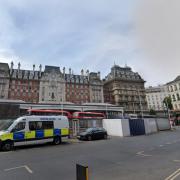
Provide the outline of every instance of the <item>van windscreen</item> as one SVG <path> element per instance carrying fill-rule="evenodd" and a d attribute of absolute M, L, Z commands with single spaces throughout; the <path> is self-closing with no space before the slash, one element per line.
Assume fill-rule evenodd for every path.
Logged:
<path fill-rule="evenodd" d="M 3 131 L 8 130 L 9 127 L 13 124 L 14 120 L 15 119 L 9 119 L 7 120 L 0 120 L 0 131 Z"/>

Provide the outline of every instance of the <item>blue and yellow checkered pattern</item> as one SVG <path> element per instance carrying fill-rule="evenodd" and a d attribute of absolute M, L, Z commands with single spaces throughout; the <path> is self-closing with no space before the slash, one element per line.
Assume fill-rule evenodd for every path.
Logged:
<path fill-rule="evenodd" d="M 54 129 L 38 130 L 34 131 L 22 132 L 9 133 L 1 135 L 0 138 L 1 141 L 11 140 L 18 141 L 28 140 L 35 139 L 39 139 L 50 138 L 56 136 L 68 136 L 69 134 L 69 129 L 67 128 L 64 128 L 60 129 Z"/>

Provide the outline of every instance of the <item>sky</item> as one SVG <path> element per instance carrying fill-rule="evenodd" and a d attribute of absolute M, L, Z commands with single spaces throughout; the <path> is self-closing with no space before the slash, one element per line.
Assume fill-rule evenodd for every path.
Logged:
<path fill-rule="evenodd" d="M 0 62 L 14 62 L 14 69 L 20 61 L 22 69 L 32 69 L 35 63 L 37 71 L 40 64 L 44 65 L 49 65 L 60 66 L 60 68 L 66 67 L 66 72 L 71 67 L 74 74 L 79 74 L 82 69 L 93 71 L 100 71 L 103 79 L 110 71 L 110 68 L 115 64 L 122 66 L 128 65 L 132 67 L 133 71 L 138 72 L 146 82 L 146 86 L 152 85 L 153 86 L 169 82 L 176 78 L 180 73 L 179 66 L 180 68 L 180 25 L 179 21 L 180 13 L 180 0 L 93 0 L 89 1 L 85 0 L 30 0 L 0 0 Z"/>

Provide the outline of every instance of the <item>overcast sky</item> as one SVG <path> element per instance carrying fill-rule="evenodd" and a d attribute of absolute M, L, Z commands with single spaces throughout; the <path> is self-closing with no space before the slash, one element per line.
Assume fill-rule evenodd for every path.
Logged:
<path fill-rule="evenodd" d="M 179 19 L 180 15 L 180 0 L 93 0 L 89 1 L 85 0 L 0 0 L 0 61 L 9 63 L 13 60 L 16 68 L 20 60 L 22 68 L 32 69 L 33 64 L 36 64 L 36 70 L 40 64 L 44 65 L 52 65 L 69 68 L 73 69 L 74 74 L 78 74 L 82 68 L 92 71 L 101 71 L 103 77 L 109 73 L 111 66 L 115 63 L 121 66 L 127 65 L 132 67 L 134 71 L 138 71 L 143 78 L 147 81 L 146 86 L 165 83 L 174 79 L 178 75 L 180 75 L 180 23 Z"/>

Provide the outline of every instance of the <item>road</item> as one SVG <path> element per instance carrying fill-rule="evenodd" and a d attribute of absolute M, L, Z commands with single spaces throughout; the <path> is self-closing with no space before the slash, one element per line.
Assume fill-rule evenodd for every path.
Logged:
<path fill-rule="evenodd" d="M 50 180 L 76 180 L 76 163 L 80 163 L 89 167 L 89 180 L 145 180 L 167 180 L 180 179 L 180 129 L 173 131 L 166 131 L 147 136 L 142 136 L 121 138 L 115 137 L 109 139 L 89 142 L 88 141 L 82 142 L 76 141 L 66 142 L 61 145 L 56 146 L 50 145 L 46 145 L 17 148 L 15 151 L 9 152 L 0 152 L 0 180 Z"/>

